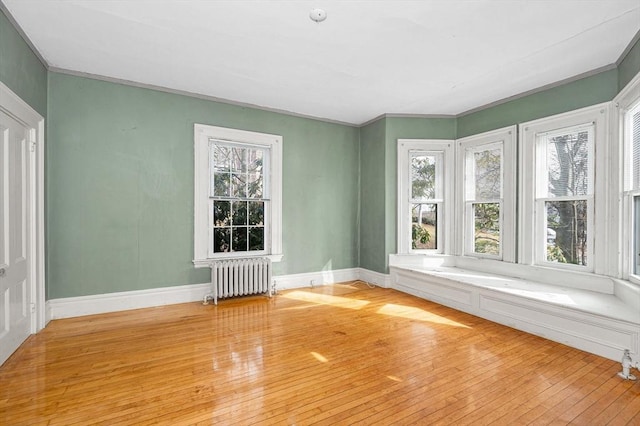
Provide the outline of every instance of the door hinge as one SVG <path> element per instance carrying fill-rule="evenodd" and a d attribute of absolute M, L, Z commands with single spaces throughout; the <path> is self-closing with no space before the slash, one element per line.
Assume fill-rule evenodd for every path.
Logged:
<path fill-rule="evenodd" d="M 30 150 L 31 152 L 35 152 L 36 144 L 36 142 L 30 142 Z"/>
<path fill-rule="evenodd" d="M 35 313 L 36 311 L 36 305 L 35 303 L 31 303 L 30 306 L 31 313 Z"/>

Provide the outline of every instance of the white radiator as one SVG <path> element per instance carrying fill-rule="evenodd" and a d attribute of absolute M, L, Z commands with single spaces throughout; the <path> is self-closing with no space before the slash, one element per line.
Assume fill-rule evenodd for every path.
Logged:
<path fill-rule="evenodd" d="M 271 284 L 272 279 L 271 260 L 267 258 L 247 258 L 245 259 L 236 259 L 215 261 L 211 263 L 211 278 L 214 304 L 217 304 L 218 298 L 226 298 L 230 297 L 257 294 L 267 294 L 271 297 Z"/>

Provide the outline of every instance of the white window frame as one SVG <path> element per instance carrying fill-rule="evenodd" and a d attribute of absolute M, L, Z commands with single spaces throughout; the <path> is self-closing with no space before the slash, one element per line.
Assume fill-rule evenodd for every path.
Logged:
<path fill-rule="evenodd" d="M 615 108 L 612 108 L 612 122 L 617 123 L 612 128 L 612 144 L 617 142 L 618 162 L 614 165 L 620 172 L 616 177 L 621 180 L 620 191 L 621 206 L 620 225 L 615 235 L 620 235 L 621 254 L 618 266 L 620 272 L 618 276 L 640 286 L 640 274 L 634 274 L 634 264 L 637 254 L 634 245 L 634 238 L 639 230 L 635 228 L 634 218 L 636 213 L 633 198 L 640 195 L 640 189 L 632 189 L 632 165 L 630 160 L 632 156 L 631 136 L 630 132 L 631 128 L 631 112 L 636 108 L 640 108 L 640 73 L 617 95 L 613 102 Z"/>
<path fill-rule="evenodd" d="M 283 258 L 282 251 L 282 136 L 247 131 L 200 124 L 194 124 L 194 257 L 193 262 L 196 267 L 209 267 L 211 261 L 227 258 L 248 257 L 268 257 L 275 262 L 279 261 Z M 269 150 L 269 163 L 265 168 L 265 172 L 269 174 L 264 179 L 270 183 L 269 191 L 270 197 L 268 210 L 265 214 L 265 250 L 258 252 L 244 251 L 246 252 L 212 253 L 213 223 L 213 216 L 210 206 L 211 180 L 210 142 L 215 140 L 235 144 L 241 144 L 257 146 Z"/>
<path fill-rule="evenodd" d="M 397 139 L 398 165 L 398 227 L 397 231 L 398 239 L 397 254 L 451 254 L 453 246 L 453 213 L 455 201 L 453 197 L 454 185 L 453 181 L 455 164 L 454 157 L 454 140 L 415 139 Z M 414 152 L 442 155 L 442 165 L 436 165 L 436 182 L 442 182 L 442 197 L 429 202 L 438 204 L 437 240 L 438 249 L 422 250 L 412 249 L 411 225 L 412 227 L 411 214 L 410 155 Z"/>
<path fill-rule="evenodd" d="M 610 192 L 607 188 L 607 178 L 609 151 L 608 140 L 608 128 L 609 104 L 605 103 L 562 114 L 520 124 L 519 128 L 520 138 L 520 157 L 519 161 L 520 173 L 520 212 L 518 253 L 519 263 L 546 267 L 561 270 L 571 270 L 604 274 L 608 271 L 610 243 L 607 239 L 607 215 Z M 547 171 L 542 169 L 538 163 L 540 145 L 539 137 L 564 129 L 569 129 L 593 123 L 594 135 L 593 152 L 590 152 L 590 162 L 593 189 L 588 201 L 590 209 L 588 215 L 588 257 L 587 266 L 563 264 L 546 261 L 546 232 L 539 231 L 547 226 L 542 223 L 544 204 L 537 200 L 539 187 L 546 178 Z"/>
<path fill-rule="evenodd" d="M 499 260 L 512 263 L 516 261 L 516 175 L 517 129 L 516 125 L 503 128 L 467 137 L 456 140 L 456 182 L 458 195 L 457 199 L 456 220 L 458 255 Z M 473 214 L 471 205 L 479 200 L 472 200 L 467 198 L 467 187 L 474 177 L 468 175 L 467 163 L 469 159 L 467 153 L 479 152 L 497 147 L 501 148 L 501 154 L 502 195 L 499 201 L 501 205 L 500 212 L 500 255 L 494 255 L 474 252 L 475 230 Z M 491 202 L 486 199 L 481 202 Z"/>

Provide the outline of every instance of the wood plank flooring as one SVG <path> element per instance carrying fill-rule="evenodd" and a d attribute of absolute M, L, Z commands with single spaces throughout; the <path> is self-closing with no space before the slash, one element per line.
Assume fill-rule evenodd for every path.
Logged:
<path fill-rule="evenodd" d="M 0 425 L 151 425 L 210 425 L 349 425 L 353 424 L 402 425 L 640 425 L 640 382 L 623 381 L 617 375 L 621 364 L 389 289 L 371 288 L 360 282 L 314 288 L 290 290 L 272 298 L 254 297 L 221 301 L 218 306 L 193 303 L 53 321 L 40 334 L 32 336 L 0 369 Z"/>

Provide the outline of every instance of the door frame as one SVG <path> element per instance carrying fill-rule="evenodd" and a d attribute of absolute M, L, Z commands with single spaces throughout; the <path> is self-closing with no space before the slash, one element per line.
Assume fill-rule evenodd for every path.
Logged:
<path fill-rule="evenodd" d="M 30 332 L 33 334 L 43 329 L 48 321 L 46 317 L 45 296 L 45 160 L 45 140 L 44 135 L 45 121 L 42 116 L 3 83 L 0 80 L 0 110 L 16 119 L 30 129 L 29 140 L 30 147 L 29 166 L 29 198 L 28 202 L 29 254 L 28 280 L 30 287 Z"/>

